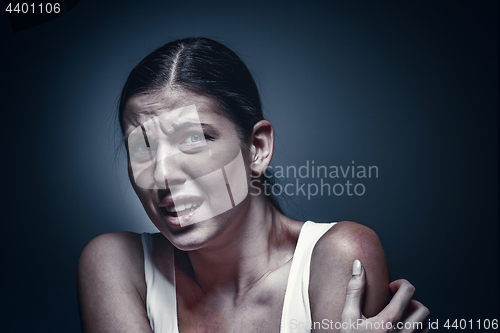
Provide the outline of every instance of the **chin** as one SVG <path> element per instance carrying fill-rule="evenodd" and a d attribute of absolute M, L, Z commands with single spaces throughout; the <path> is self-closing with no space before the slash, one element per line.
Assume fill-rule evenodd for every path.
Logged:
<path fill-rule="evenodd" d="M 220 235 L 220 230 L 214 226 L 214 221 L 208 220 L 187 226 L 173 232 L 172 230 L 160 230 L 165 237 L 178 249 L 182 251 L 191 251 L 198 250 L 206 246 L 212 239 L 216 238 L 219 233 Z"/>

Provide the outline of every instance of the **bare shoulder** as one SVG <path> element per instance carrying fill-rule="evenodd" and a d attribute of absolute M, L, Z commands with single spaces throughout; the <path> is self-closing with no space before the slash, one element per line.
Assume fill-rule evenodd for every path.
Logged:
<path fill-rule="evenodd" d="M 78 271 L 78 276 L 82 278 L 90 277 L 102 279 L 105 282 L 112 278 L 116 281 L 123 280 L 140 285 L 136 279 L 140 276 L 143 276 L 144 270 L 143 266 L 144 262 L 142 242 L 141 235 L 130 232 L 117 232 L 115 233 L 109 233 L 98 236 L 89 242 L 82 252 L 79 262 Z M 128 273 L 125 275 L 121 274 Z"/>
<path fill-rule="evenodd" d="M 120 232 L 100 235 L 92 240 L 84 249 L 81 255 L 78 267 L 78 290 L 83 332 L 96 332 L 110 330 L 124 332 L 151 332 L 145 309 L 145 300 L 146 288 L 144 278 L 144 260 L 141 235 L 129 232 Z"/>
<path fill-rule="evenodd" d="M 115 232 L 113 233 L 108 233 L 100 235 L 91 240 L 83 250 L 81 259 L 85 259 L 89 256 L 93 257 L 98 256 L 101 258 L 106 256 L 106 253 L 110 251 L 114 252 L 126 250 L 126 253 L 132 253 L 140 249 L 142 252 L 142 246 L 141 235 L 133 232 Z"/>
<path fill-rule="evenodd" d="M 339 222 L 328 231 L 316 244 L 311 260 L 311 271 L 310 292 L 312 310 L 316 309 L 318 313 L 339 319 L 344 305 L 346 288 L 352 272 L 352 264 L 355 259 L 360 260 L 367 274 L 367 285 L 363 310 L 366 316 L 372 316 L 378 313 L 387 303 L 389 299 L 389 272 L 385 255 L 380 241 L 376 233 L 366 226 L 353 222 Z"/>
<path fill-rule="evenodd" d="M 345 221 L 338 223 L 330 229 L 317 243 L 313 254 L 313 258 L 336 264 L 352 263 L 353 259 L 359 259 L 365 268 L 378 267 L 382 264 L 385 264 L 385 256 L 383 248 L 377 235 L 373 230 L 363 225 L 353 222 Z"/>

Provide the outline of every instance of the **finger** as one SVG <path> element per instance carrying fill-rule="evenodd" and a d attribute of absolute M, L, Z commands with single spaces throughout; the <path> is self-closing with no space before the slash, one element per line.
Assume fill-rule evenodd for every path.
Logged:
<path fill-rule="evenodd" d="M 424 319 L 424 320 L 428 318 L 430 314 L 430 312 L 426 306 L 425 306 L 420 302 L 412 299 L 407 309 L 408 317 L 414 317 L 417 319 Z"/>
<path fill-rule="evenodd" d="M 401 332 L 419 332 L 424 331 L 425 322 L 428 318 L 431 312 L 421 303 L 415 300 L 411 300 L 410 304 L 408 306 L 407 310 L 409 314 L 407 318 L 404 321 L 404 327 L 407 328 Z"/>
<path fill-rule="evenodd" d="M 405 279 L 400 279 L 392 282 L 389 285 L 390 290 L 394 293 L 396 293 L 399 289 L 404 288 L 410 287 L 413 288 L 413 293 L 415 289 L 411 283 Z"/>
<path fill-rule="evenodd" d="M 415 287 L 406 280 L 402 279 L 401 280 L 393 281 L 389 286 L 391 291 L 395 293 L 389 304 L 380 312 L 379 316 L 386 319 L 386 321 L 390 321 L 394 324 L 401 319 L 413 296 L 415 292 Z"/>
<path fill-rule="evenodd" d="M 346 294 L 346 298 L 343 312 L 341 317 L 343 321 L 351 319 L 357 319 L 361 318 L 361 309 L 364 293 L 366 282 L 365 272 L 359 260 L 355 260 L 353 263 L 353 273 L 347 287 Z"/>

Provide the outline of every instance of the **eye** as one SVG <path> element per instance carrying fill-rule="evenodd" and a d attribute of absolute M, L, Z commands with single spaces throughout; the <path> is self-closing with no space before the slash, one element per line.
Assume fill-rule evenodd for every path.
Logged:
<path fill-rule="evenodd" d="M 199 133 L 195 132 L 197 133 L 188 133 L 184 138 L 181 143 L 184 144 L 194 144 L 203 141 L 204 137 L 203 133 Z"/>

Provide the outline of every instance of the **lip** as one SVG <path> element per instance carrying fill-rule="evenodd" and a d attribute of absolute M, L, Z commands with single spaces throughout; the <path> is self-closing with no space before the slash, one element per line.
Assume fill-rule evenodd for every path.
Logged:
<path fill-rule="evenodd" d="M 198 209 L 203 205 L 204 201 L 201 197 L 193 195 L 179 195 L 174 198 L 169 195 L 159 201 L 157 204 L 164 218 L 168 224 L 174 227 L 183 227 L 192 224 L 195 218 L 195 214 Z M 173 207 L 178 207 L 182 205 L 188 204 L 189 203 L 198 203 L 197 207 L 189 212 L 186 211 L 180 212 L 179 216 L 177 212 L 172 212 Z"/>

